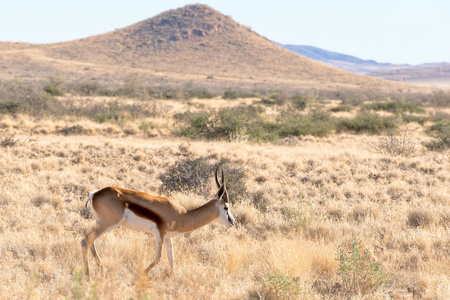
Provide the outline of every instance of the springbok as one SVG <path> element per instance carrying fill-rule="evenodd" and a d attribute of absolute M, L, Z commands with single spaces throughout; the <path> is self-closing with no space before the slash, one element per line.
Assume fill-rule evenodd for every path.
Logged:
<path fill-rule="evenodd" d="M 228 194 L 224 179 L 223 168 L 221 182 L 218 181 L 218 167 L 215 172 L 215 179 L 218 191 L 214 198 L 205 204 L 192 210 L 188 210 L 170 198 L 149 195 L 147 193 L 114 187 L 108 187 L 92 192 L 87 199 L 85 206 L 89 205 L 97 222 L 95 228 L 87 234 L 81 242 L 85 274 L 89 279 L 88 248 L 90 249 L 99 267 L 101 263 L 95 247 L 95 242 L 97 238 L 110 231 L 121 226 L 138 231 L 153 232 L 155 239 L 155 258 L 145 270 L 146 274 L 160 261 L 163 242 L 166 249 L 171 271 L 173 273 L 174 263 L 172 237 L 195 230 L 214 221 L 218 221 L 228 227 L 235 226 L 236 222 L 230 211 Z"/>

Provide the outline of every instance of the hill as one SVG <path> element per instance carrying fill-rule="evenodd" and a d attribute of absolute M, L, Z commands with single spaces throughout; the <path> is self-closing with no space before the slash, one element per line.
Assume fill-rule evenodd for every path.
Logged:
<path fill-rule="evenodd" d="M 333 68 L 293 53 L 279 46 L 226 16 L 205 5 L 188 5 L 181 8 L 167 11 L 154 17 L 118 30 L 78 40 L 52 44 L 0 43 L 0 57 L 5 71 L 3 77 L 16 77 L 40 80 L 56 74 L 72 80 L 84 81 L 93 79 L 114 84 L 119 80 L 124 80 L 132 74 L 136 74 L 145 81 L 160 84 L 178 84 L 193 83 L 201 85 L 214 85 L 224 87 L 232 85 L 255 89 L 262 86 L 271 86 L 295 88 L 335 89 L 342 88 L 375 88 L 386 91 L 415 89 L 404 85 L 354 74 Z"/>

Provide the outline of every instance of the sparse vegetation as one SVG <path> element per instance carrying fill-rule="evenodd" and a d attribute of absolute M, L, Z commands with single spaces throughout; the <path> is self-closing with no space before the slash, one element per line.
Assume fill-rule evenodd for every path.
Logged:
<path fill-rule="evenodd" d="M 359 76 L 320 66 L 273 45 L 269 41 L 204 5 L 189 5 L 103 36 L 50 45 L 7 43 L 0 50 L 0 290 L 2 299 L 388 299 L 450 299 L 450 241 L 448 232 L 450 221 L 448 131 L 450 93 Z M 81 272 L 80 240 L 95 222 L 83 205 L 90 192 L 106 186 L 117 186 L 170 197 L 189 209 L 210 200 L 216 191 L 213 176 L 216 166 L 223 167 L 237 226 L 228 230 L 212 224 L 191 233 L 174 237 L 175 273 L 170 275 L 166 256 L 148 275 L 143 270 L 155 256 L 153 235 L 119 228 L 96 242 L 104 266 L 98 269 L 91 260 L 92 281 L 86 281 Z M 419 155 L 406 155 L 405 145 L 425 145 Z M 368 149 L 368 143 L 378 139 L 379 151 L 393 148 L 381 156 Z M 406 124 L 410 122 L 411 133 L 404 142 L 400 135 Z"/>
<path fill-rule="evenodd" d="M 324 98 L 308 101 L 305 109 L 294 108 L 291 96 L 273 88 L 270 106 L 261 102 L 261 98 L 244 98 L 234 101 L 219 98 L 185 97 L 170 100 L 138 96 L 101 95 L 103 87 L 91 87 L 94 91 L 76 94 L 67 90 L 65 96 L 51 96 L 38 86 L 15 82 L 1 84 L 0 140 L 2 152 L 0 159 L 0 214 L 1 290 L 4 298 L 72 298 L 76 299 L 113 298 L 177 298 L 181 295 L 191 298 L 214 298 L 265 299 L 418 298 L 449 297 L 448 257 L 449 192 L 446 183 L 450 181 L 449 160 L 437 160 L 434 155 L 447 153 L 428 148 L 426 141 L 445 142 L 447 121 L 443 107 L 425 107 L 427 122 L 408 124 L 408 134 L 392 135 L 392 130 L 404 130 L 406 112 L 401 115 L 385 111 L 362 111 L 361 103 L 354 104 L 342 115 L 329 108 L 342 106 L 341 102 Z M 93 282 L 86 282 L 81 273 L 80 238 L 94 223 L 83 203 L 90 191 L 106 186 L 119 186 L 172 197 L 183 205 L 192 208 L 209 200 L 215 191 L 214 174 L 216 166 L 223 167 L 237 226 L 227 231 L 213 224 L 193 233 L 175 237 L 175 255 L 176 273 L 169 277 L 166 257 L 147 277 L 142 267 L 153 259 L 152 235 L 120 229 L 98 240 L 104 267 L 100 270 L 91 265 Z M 368 147 L 372 140 L 382 156 Z M 424 142 L 419 156 L 413 153 Z M 186 86 L 182 94 L 196 87 Z M 26 142 L 31 134 L 34 143 Z"/>
<path fill-rule="evenodd" d="M 346 250 L 341 246 L 337 247 L 336 258 L 339 263 L 339 271 L 340 293 L 350 295 L 365 295 L 369 294 L 375 290 L 389 287 L 392 275 L 385 272 L 379 263 L 375 261 L 371 258 L 368 250 L 363 250 L 361 244 L 361 240 L 353 240 L 350 249 Z"/>

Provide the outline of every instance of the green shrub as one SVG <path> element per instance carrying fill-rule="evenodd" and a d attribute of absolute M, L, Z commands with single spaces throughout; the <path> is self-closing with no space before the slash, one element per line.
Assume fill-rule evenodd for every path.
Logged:
<path fill-rule="evenodd" d="M 229 89 L 224 92 L 223 99 L 231 99 L 246 98 L 250 98 L 257 97 L 256 95 L 252 93 L 242 92 L 237 92 L 239 91 Z"/>
<path fill-rule="evenodd" d="M 450 92 L 442 90 L 438 90 L 440 91 L 434 92 L 428 97 L 427 98 L 428 102 L 433 106 L 438 107 L 449 107 L 450 105 Z"/>
<path fill-rule="evenodd" d="M 248 140 L 258 142 L 273 142 L 281 138 L 292 136 L 311 135 L 322 137 L 328 135 L 334 131 L 334 121 L 328 113 L 324 112 L 314 112 L 307 115 L 299 115 L 291 114 L 278 118 L 277 122 L 272 122 L 265 120 L 261 114 L 263 108 L 251 106 L 242 106 L 231 108 L 222 108 L 214 115 L 204 112 L 177 114 L 176 119 L 182 122 L 174 134 L 191 138 L 195 138 L 235 140 Z"/>
<path fill-rule="evenodd" d="M 379 288 L 383 288 L 388 287 L 391 283 L 391 274 L 387 273 L 382 269 L 380 264 L 373 260 L 370 256 L 368 250 L 363 251 L 361 248 L 361 240 L 353 240 L 351 247 L 347 251 L 341 246 L 338 247 L 336 253 L 336 259 L 339 263 L 339 275 L 341 284 L 342 292 L 352 295 L 367 294 Z"/>
<path fill-rule="evenodd" d="M 312 202 L 308 201 L 304 201 L 302 195 L 297 202 L 297 204 L 295 208 L 286 207 L 282 208 L 282 212 L 285 219 L 292 228 L 296 231 L 301 229 L 305 229 L 314 222 L 317 218 L 318 213 L 314 208 Z"/>
<path fill-rule="evenodd" d="M 364 105 L 362 109 L 369 109 L 377 111 L 383 111 L 390 112 L 395 114 L 408 112 L 411 113 L 424 113 L 424 110 L 416 103 L 405 103 L 390 101 L 386 102 L 376 102 Z"/>
<path fill-rule="evenodd" d="M 181 125 L 176 133 L 176 135 L 192 138 L 198 138 L 196 139 L 205 138 L 210 138 L 210 121 L 209 123 L 210 114 L 207 112 L 201 111 L 203 112 L 197 112 L 193 113 L 189 112 L 182 114 L 176 115 L 176 119 L 184 121 L 188 125 Z"/>
<path fill-rule="evenodd" d="M 428 135 L 433 136 L 434 140 L 425 144 L 426 148 L 432 151 L 442 151 L 450 149 L 450 121 L 441 121 L 432 125 L 427 131 Z"/>
<path fill-rule="evenodd" d="M 271 125 L 267 122 L 266 123 L 261 115 L 262 109 L 263 108 L 251 106 L 239 106 L 241 107 L 227 108 L 223 108 L 219 110 L 212 120 L 209 134 L 209 138 L 214 139 L 221 139 L 234 140 L 240 138 L 238 136 L 247 135 L 249 140 L 258 141 L 265 141 L 273 138 L 273 132 L 270 132 Z"/>
<path fill-rule="evenodd" d="M 429 117 L 419 116 L 411 115 L 407 114 L 403 114 L 402 117 L 402 121 L 406 123 L 410 123 L 415 122 L 423 126 L 429 119 Z"/>
<path fill-rule="evenodd" d="M 20 102 L 16 102 L 9 101 L 5 102 L 0 102 L 0 114 L 15 114 L 21 110 L 21 104 Z"/>
<path fill-rule="evenodd" d="M 85 299 L 89 300 L 98 299 L 98 293 L 97 284 L 96 282 L 90 283 L 88 285 L 86 289 L 86 284 L 83 277 L 83 272 L 79 270 L 76 270 L 74 275 L 73 278 L 73 283 L 71 288 L 71 292 L 73 297 L 73 299 Z"/>
<path fill-rule="evenodd" d="M 271 106 L 276 104 L 276 101 L 268 98 L 262 98 L 260 101 L 260 103 L 268 106 Z"/>
<path fill-rule="evenodd" d="M 150 130 L 153 126 L 154 125 L 150 122 L 146 121 L 141 121 L 139 125 L 139 129 L 144 132 L 146 133 L 150 131 Z"/>
<path fill-rule="evenodd" d="M 286 103 L 289 99 L 287 95 L 281 90 L 277 89 L 270 89 L 269 94 L 270 92 L 270 94 L 269 98 L 273 100 L 278 105 L 282 105 Z"/>
<path fill-rule="evenodd" d="M 11 81 L 7 82 L 0 82 L 0 113 L 13 113 L 11 114 L 22 113 L 38 117 L 42 117 L 47 115 L 60 116 L 67 113 L 67 111 L 60 102 L 55 99 L 52 95 L 45 93 L 42 87 L 34 84 L 26 83 L 19 81 Z"/>
<path fill-rule="evenodd" d="M 266 280 L 262 282 L 263 286 L 269 288 L 275 295 L 277 299 L 296 299 L 299 295 L 301 291 L 300 284 L 299 286 L 298 278 L 293 278 L 281 273 L 277 274 L 268 276 Z"/>
<path fill-rule="evenodd" d="M 236 133 L 249 125 L 250 122 L 260 119 L 259 112 L 257 108 L 250 106 L 240 106 L 242 107 L 230 108 L 224 108 L 220 109 L 217 115 L 214 130 L 215 135 L 223 138 L 227 138 L 231 135 Z"/>
<path fill-rule="evenodd" d="M 111 103 L 107 103 L 107 105 L 97 104 L 91 108 L 81 113 L 84 114 L 91 115 L 96 121 L 100 123 L 104 123 L 108 121 L 116 123 L 121 126 L 125 125 L 127 122 L 136 118 L 138 114 L 138 112 L 131 110 L 130 107 L 121 106 L 116 102 Z"/>
<path fill-rule="evenodd" d="M 316 112 L 316 111 L 306 115 L 289 115 L 279 118 L 277 123 L 278 127 L 277 130 L 280 137 L 282 138 L 290 136 L 298 136 L 311 135 L 321 137 L 327 136 L 332 133 L 335 129 L 334 123 L 331 117 L 328 113 L 324 112 Z"/>
<path fill-rule="evenodd" d="M 99 95 L 103 95 L 103 90 L 100 85 L 100 84 L 96 82 L 91 82 L 93 83 L 86 83 L 80 84 L 79 89 L 80 94 L 87 96 Z"/>
<path fill-rule="evenodd" d="M 169 89 L 162 92 L 161 97 L 163 99 L 185 99 L 185 96 L 183 92 L 179 90 L 175 89 Z"/>
<path fill-rule="evenodd" d="M 71 92 L 82 96 L 115 96 L 115 93 L 112 91 L 104 88 L 97 82 L 90 82 L 86 83 L 72 84 L 70 87 Z"/>
<path fill-rule="evenodd" d="M 305 110 L 308 104 L 308 100 L 307 98 L 303 96 L 297 95 L 298 96 L 293 96 L 290 100 L 295 108 L 299 110 Z"/>
<path fill-rule="evenodd" d="M 344 104 L 332 108 L 328 111 L 336 113 L 337 112 L 351 112 L 353 110 L 353 106 Z"/>
<path fill-rule="evenodd" d="M 43 89 L 47 94 L 54 96 L 64 96 L 65 94 L 65 93 L 59 85 L 56 85 L 48 84 L 44 86 Z"/>
<path fill-rule="evenodd" d="M 210 99 L 215 97 L 215 95 L 205 89 L 199 89 L 197 90 L 188 90 L 186 93 L 186 98 L 189 99 L 193 98 L 206 99 Z"/>
<path fill-rule="evenodd" d="M 337 131 L 340 132 L 344 131 L 348 132 L 357 133 L 380 134 L 393 131 L 397 129 L 399 124 L 398 119 L 394 117 L 385 117 L 370 113 L 366 112 L 362 112 L 353 118 L 339 119 L 337 122 Z"/>

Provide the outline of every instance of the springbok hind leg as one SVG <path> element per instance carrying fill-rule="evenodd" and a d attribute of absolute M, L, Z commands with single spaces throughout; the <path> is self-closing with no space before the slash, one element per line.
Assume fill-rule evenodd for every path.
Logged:
<path fill-rule="evenodd" d="M 86 276 L 89 278 L 88 252 L 88 248 L 89 248 L 98 266 L 101 266 L 101 261 L 97 253 L 95 246 L 95 242 L 99 237 L 108 232 L 120 226 L 120 222 L 116 224 L 104 224 L 98 223 L 96 227 L 90 232 L 86 236 L 81 242 L 84 268 Z"/>

